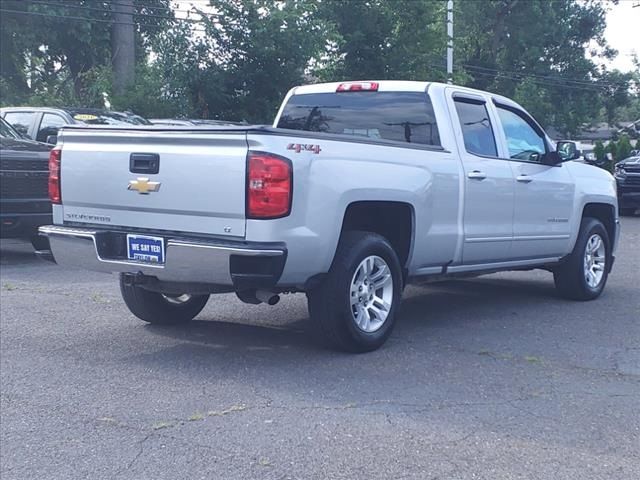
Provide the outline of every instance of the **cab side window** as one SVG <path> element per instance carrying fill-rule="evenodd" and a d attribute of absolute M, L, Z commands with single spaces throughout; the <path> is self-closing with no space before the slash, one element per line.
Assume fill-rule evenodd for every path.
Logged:
<path fill-rule="evenodd" d="M 32 138 L 29 134 L 30 129 L 32 125 L 35 121 L 36 113 L 34 112 L 9 112 L 5 115 L 4 119 L 11 125 L 23 136 L 27 138 Z"/>
<path fill-rule="evenodd" d="M 57 135 L 58 131 L 60 127 L 66 124 L 63 118 L 58 115 L 49 113 L 44 113 L 36 138 L 37 141 L 42 142 L 46 142 L 48 137 Z"/>
<path fill-rule="evenodd" d="M 455 98 L 455 105 L 460 122 L 466 150 L 470 153 L 483 156 L 497 157 L 497 150 L 495 138 L 489 115 L 484 102 L 471 100 L 464 98 Z"/>
<path fill-rule="evenodd" d="M 497 105 L 497 110 L 507 142 L 509 154 L 510 158 L 518 160 L 537 162 L 541 162 L 546 151 L 546 143 L 544 137 L 531 124 L 525 117 L 513 110 L 501 107 Z"/>

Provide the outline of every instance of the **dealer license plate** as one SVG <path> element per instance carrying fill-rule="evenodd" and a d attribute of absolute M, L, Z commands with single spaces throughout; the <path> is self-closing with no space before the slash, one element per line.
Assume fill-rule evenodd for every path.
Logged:
<path fill-rule="evenodd" d="M 160 264 L 164 264 L 165 258 L 164 239 L 161 237 L 127 234 L 127 251 L 129 259 L 149 263 Z"/>

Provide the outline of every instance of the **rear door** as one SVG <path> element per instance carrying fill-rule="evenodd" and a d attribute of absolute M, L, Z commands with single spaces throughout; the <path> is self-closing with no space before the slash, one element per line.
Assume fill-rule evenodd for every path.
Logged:
<path fill-rule="evenodd" d="M 456 138 L 463 140 L 463 144 L 458 146 L 464 170 L 464 181 L 465 187 L 463 220 L 464 228 L 463 264 L 479 264 L 503 261 L 511 258 L 514 200 L 514 180 L 510 162 L 500 158 L 495 133 L 495 123 L 483 97 L 449 90 L 452 94 L 448 98 Z"/>
<path fill-rule="evenodd" d="M 63 216 L 65 223 L 76 223 L 115 227 L 130 231 L 144 230 L 188 232 L 220 236 L 241 237 L 245 235 L 245 178 L 247 147 L 245 131 L 222 132 L 173 130 L 107 129 L 76 129 L 61 129 L 62 146 L 61 177 Z"/>
<path fill-rule="evenodd" d="M 544 155 L 550 148 L 541 129 L 527 113 L 512 106 L 495 103 L 500 125 L 499 130 L 501 141 L 505 144 L 515 176 L 514 238 L 512 249 L 513 258 L 525 259 L 558 256 L 568 252 L 574 206 L 574 182 L 567 168 L 562 163 L 555 165 L 547 165 L 543 163 Z"/>

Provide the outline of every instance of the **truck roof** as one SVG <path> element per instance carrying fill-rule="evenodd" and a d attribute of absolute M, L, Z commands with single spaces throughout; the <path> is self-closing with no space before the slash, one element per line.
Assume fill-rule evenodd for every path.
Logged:
<path fill-rule="evenodd" d="M 298 95 L 320 93 L 335 93 L 341 84 L 350 83 L 378 83 L 377 92 L 424 92 L 428 89 L 442 90 L 448 87 L 454 88 L 458 91 L 467 93 L 471 95 L 478 95 L 484 97 L 488 96 L 506 105 L 522 108 L 519 104 L 508 98 L 494 93 L 453 84 L 449 84 L 438 82 L 414 81 L 390 80 L 356 80 L 352 81 L 334 82 L 305 85 L 292 88 L 288 95 Z"/>

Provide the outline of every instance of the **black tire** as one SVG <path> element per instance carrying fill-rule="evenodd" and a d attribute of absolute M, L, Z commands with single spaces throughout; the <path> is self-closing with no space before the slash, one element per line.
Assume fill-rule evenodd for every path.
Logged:
<path fill-rule="evenodd" d="M 606 284 L 611 263 L 611 243 L 607 232 L 603 224 L 597 219 L 585 216 L 582 220 L 576 243 L 572 252 L 562 264 L 554 270 L 554 280 L 557 291 L 565 298 L 582 301 L 593 300 L 601 294 Z M 604 243 L 605 255 L 605 265 L 602 277 L 596 287 L 590 286 L 586 280 L 585 267 L 585 254 L 588 240 L 595 234 L 599 235 Z"/>
<path fill-rule="evenodd" d="M 335 349 L 356 353 L 372 351 L 380 347 L 387 339 L 393 330 L 402 294 L 403 282 L 401 267 L 396 253 L 388 241 L 383 237 L 375 233 L 356 231 L 351 231 L 342 235 L 336 254 L 329 272 L 321 285 L 307 292 L 310 317 L 312 322 L 319 332 L 324 344 Z M 368 332 L 362 329 L 357 325 L 351 305 L 351 284 L 356 270 L 365 259 L 371 256 L 377 256 L 384 260 L 391 274 L 392 288 L 391 304 L 386 319 L 376 331 Z"/>
<path fill-rule="evenodd" d="M 169 325 L 184 324 L 190 321 L 200 313 L 209 299 L 209 295 L 192 295 L 186 300 L 181 302 L 171 301 L 170 297 L 178 297 L 174 295 L 165 297 L 163 294 L 146 290 L 137 285 L 128 285 L 124 283 L 122 277 L 120 279 L 120 288 L 123 299 L 125 303 L 133 315 L 146 322 L 158 325 Z"/>
<path fill-rule="evenodd" d="M 635 208 L 619 208 L 619 212 L 621 216 L 633 216 L 636 210 Z"/>
<path fill-rule="evenodd" d="M 49 250 L 50 248 L 49 241 L 47 237 L 41 236 L 37 234 L 34 234 L 30 239 L 32 245 L 34 249 L 34 250 L 38 251 L 43 250 Z"/>

